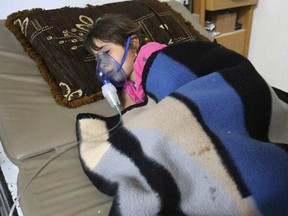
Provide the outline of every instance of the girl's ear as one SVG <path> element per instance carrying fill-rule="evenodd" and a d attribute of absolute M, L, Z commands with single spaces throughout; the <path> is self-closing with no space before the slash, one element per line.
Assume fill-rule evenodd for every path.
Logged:
<path fill-rule="evenodd" d="M 131 49 L 137 51 L 138 51 L 138 50 L 140 46 L 140 41 L 138 37 L 139 36 L 133 35 L 131 37 L 131 43 L 130 41 Z"/>

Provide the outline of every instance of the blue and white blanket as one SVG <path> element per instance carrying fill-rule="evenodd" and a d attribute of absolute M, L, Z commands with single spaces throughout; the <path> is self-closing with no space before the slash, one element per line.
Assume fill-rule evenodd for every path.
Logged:
<path fill-rule="evenodd" d="M 215 43 L 207 42 L 183 42 L 154 53 L 148 60 L 144 70 L 143 85 L 147 95 L 145 103 L 128 108 L 123 113 L 123 120 L 117 128 L 105 133 L 119 121 L 119 116 L 114 116 L 107 118 L 87 113 L 80 114 L 77 118 L 77 132 L 80 157 L 85 173 L 99 190 L 114 198 L 109 215 L 138 216 L 169 215 L 174 216 L 194 215 L 198 216 L 255 215 L 288 216 L 288 113 L 287 94 L 271 87 L 266 83 L 247 59 Z"/>

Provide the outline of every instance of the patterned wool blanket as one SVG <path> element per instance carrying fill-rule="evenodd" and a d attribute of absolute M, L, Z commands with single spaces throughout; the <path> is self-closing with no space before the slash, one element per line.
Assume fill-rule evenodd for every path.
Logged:
<path fill-rule="evenodd" d="M 138 216 L 169 215 L 173 216 L 184 215 L 216 215 L 220 216 L 231 215 L 267 215 L 288 216 L 288 113 L 287 94 L 268 85 L 247 59 L 215 43 L 205 42 L 183 42 L 154 53 L 148 60 L 144 70 L 143 85 L 148 96 L 143 104 L 137 105 L 124 110 L 122 121 L 117 128 L 105 133 L 119 121 L 118 115 L 106 118 L 92 114 L 84 113 L 77 116 L 77 134 L 79 142 L 79 152 L 84 171 L 99 190 L 114 198 L 109 215 Z"/>

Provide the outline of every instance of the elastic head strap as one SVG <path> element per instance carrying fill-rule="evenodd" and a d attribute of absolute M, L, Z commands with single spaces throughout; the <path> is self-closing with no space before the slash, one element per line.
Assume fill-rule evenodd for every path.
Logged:
<path fill-rule="evenodd" d="M 125 48 L 123 56 L 118 70 L 119 71 L 122 67 L 126 59 L 128 53 L 131 40 L 131 36 L 130 35 L 127 39 Z"/>

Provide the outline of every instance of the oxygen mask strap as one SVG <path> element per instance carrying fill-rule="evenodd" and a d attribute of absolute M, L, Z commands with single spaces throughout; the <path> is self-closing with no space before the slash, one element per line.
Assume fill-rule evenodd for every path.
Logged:
<path fill-rule="evenodd" d="M 127 39 L 125 48 L 123 56 L 121 60 L 121 62 L 117 71 L 119 71 L 122 67 L 126 59 L 128 53 L 131 40 L 131 36 L 130 35 Z"/>

